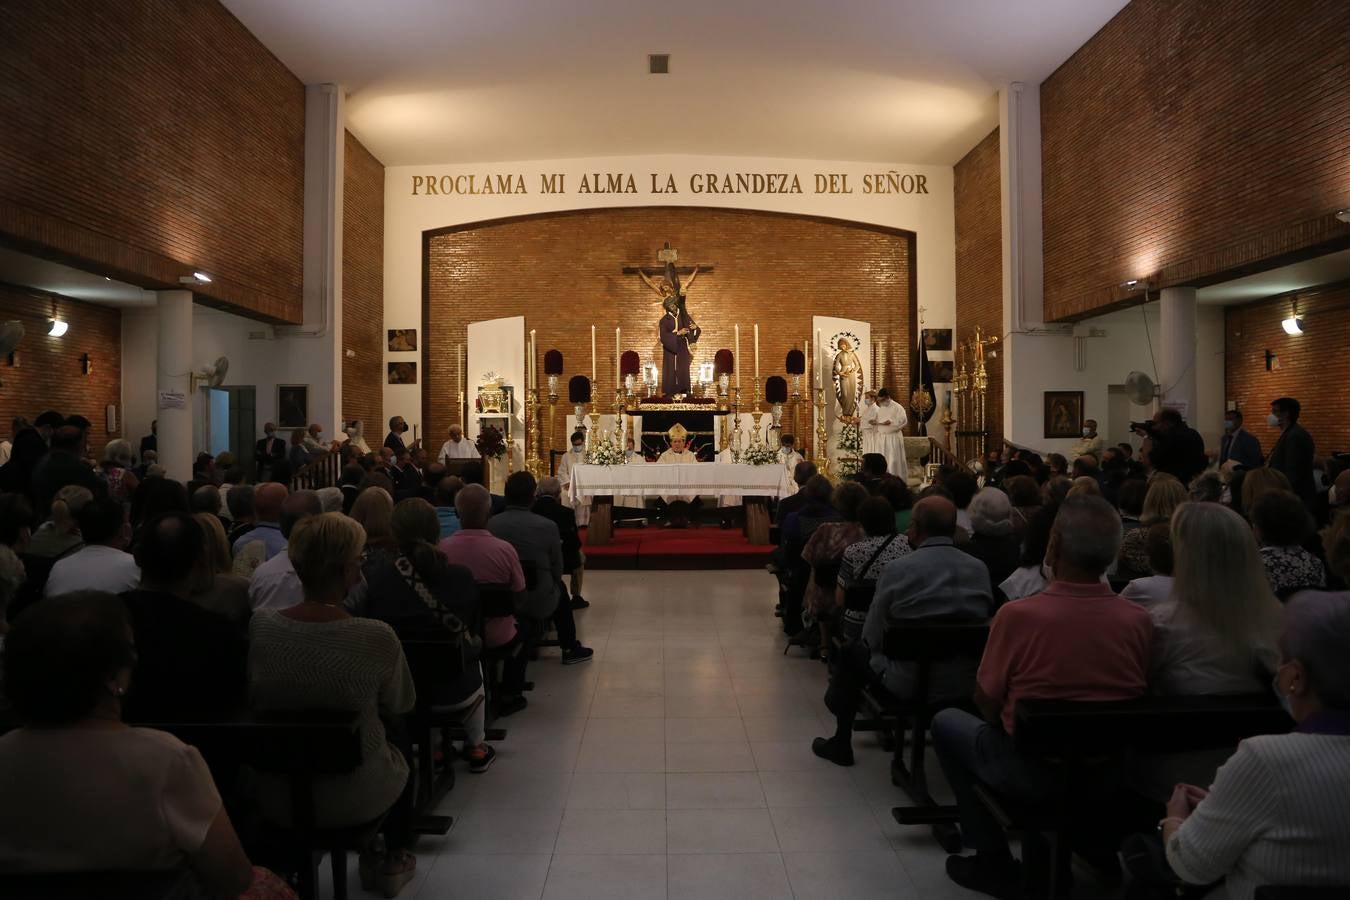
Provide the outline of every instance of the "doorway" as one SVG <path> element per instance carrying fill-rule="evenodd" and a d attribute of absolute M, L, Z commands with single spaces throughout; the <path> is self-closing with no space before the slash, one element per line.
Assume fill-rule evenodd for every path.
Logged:
<path fill-rule="evenodd" d="M 256 386 L 226 386 L 218 388 L 206 388 L 202 389 L 203 431 L 201 446 L 214 457 L 226 451 L 231 453 L 246 476 L 251 476 L 254 471 L 256 414 Z"/>

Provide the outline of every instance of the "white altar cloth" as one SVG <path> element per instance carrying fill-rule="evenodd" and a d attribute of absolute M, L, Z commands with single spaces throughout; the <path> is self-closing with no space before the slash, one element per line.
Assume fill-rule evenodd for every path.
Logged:
<path fill-rule="evenodd" d="M 636 464 L 611 467 L 585 464 L 573 467 L 569 493 L 573 500 L 605 495 L 644 496 L 738 495 L 776 498 L 781 496 L 781 465 L 754 466 L 743 464 L 709 462 L 694 464 Z"/>

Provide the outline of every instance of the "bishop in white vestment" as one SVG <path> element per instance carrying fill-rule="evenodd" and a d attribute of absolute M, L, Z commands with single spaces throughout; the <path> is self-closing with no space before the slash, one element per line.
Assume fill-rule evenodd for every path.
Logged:
<path fill-rule="evenodd" d="M 864 429 L 870 428 L 875 437 L 875 449 L 866 452 L 876 452 L 886 457 L 888 473 L 903 479 L 907 479 L 907 467 L 902 430 L 908 420 L 903 408 L 891 399 L 885 388 L 878 391 L 876 404 L 870 408 L 863 422 Z"/>
<path fill-rule="evenodd" d="M 657 463 L 662 464 L 693 464 L 698 462 L 696 454 L 687 449 L 687 441 L 688 433 L 686 429 L 677 423 L 668 432 L 670 446 L 658 458 Z M 692 496 L 668 496 L 662 495 L 662 500 L 669 504 L 679 501 L 693 503 L 696 498 Z"/>

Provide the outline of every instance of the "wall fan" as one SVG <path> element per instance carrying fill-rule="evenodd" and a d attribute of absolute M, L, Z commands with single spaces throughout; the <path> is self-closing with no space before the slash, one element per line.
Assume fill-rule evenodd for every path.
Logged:
<path fill-rule="evenodd" d="M 1136 370 L 1129 373 L 1125 380 L 1126 392 L 1135 405 L 1144 406 L 1151 405 L 1158 396 L 1158 389 L 1152 378 L 1146 374 Z"/>

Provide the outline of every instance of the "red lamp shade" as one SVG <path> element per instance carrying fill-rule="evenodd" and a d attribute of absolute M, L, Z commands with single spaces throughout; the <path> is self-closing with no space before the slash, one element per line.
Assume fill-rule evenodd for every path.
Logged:
<path fill-rule="evenodd" d="M 714 358 L 714 375 L 719 376 L 725 374 L 729 375 L 735 373 L 735 364 L 734 355 L 730 349 L 723 348 L 717 351 Z"/>
<path fill-rule="evenodd" d="M 564 370 L 564 362 L 562 352 L 556 349 L 551 349 L 546 352 L 544 356 L 544 375 L 551 376 L 561 375 Z"/>
<path fill-rule="evenodd" d="M 640 358 L 638 353 L 630 350 L 622 353 L 620 357 L 620 375 L 625 376 L 631 375 L 636 376 L 641 375 L 641 365 Z"/>
<path fill-rule="evenodd" d="M 568 403 L 583 404 L 591 402 L 592 394 L 590 379 L 584 375 L 575 375 L 568 380 Z"/>
<path fill-rule="evenodd" d="M 785 378 L 775 375 L 768 378 L 765 383 L 765 397 L 768 403 L 783 403 L 787 402 L 788 396 L 787 383 Z"/>
<path fill-rule="evenodd" d="M 788 375 L 801 375 L 805 374 L 806 368 L 806 358 L 803 351 L 796 349 L 792 349 L 787 353 L 785 365 L 785 370 Z"/>

